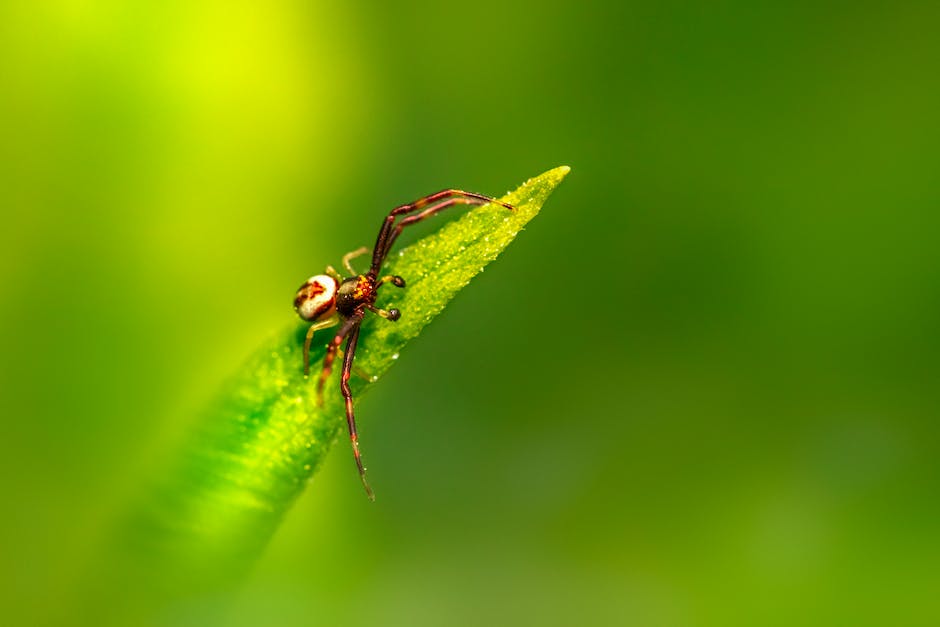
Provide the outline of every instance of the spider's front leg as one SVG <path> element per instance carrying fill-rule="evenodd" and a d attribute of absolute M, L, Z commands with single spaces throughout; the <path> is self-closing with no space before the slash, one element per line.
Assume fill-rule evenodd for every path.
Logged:
<path fill-rule="evenodd" d="M 411 203 L 395 207 L 388 215 L 381 226 L 373 251 L 372 264 L 369 271 L 373 276 L 377 276 L 379 269 L 390 251 L 392 245 L 404 226 L 418 222 L 456 204 L 481 205 L 492 203 L 499 204 L 511 210 L 514 208 L 507 203 L 481 194 L 455 189 L 446 189 L 419 199 Z M 399 226 L 393 231 L 393 227 L 396 217 L 419 212 L 419 214 L 403 219 Z"/>

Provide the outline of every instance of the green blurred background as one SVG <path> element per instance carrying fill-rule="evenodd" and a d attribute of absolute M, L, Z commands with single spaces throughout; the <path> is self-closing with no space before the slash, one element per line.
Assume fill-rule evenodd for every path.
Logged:
<path fill-rule="evenodd" d="M 449 185 L 496 195 L 551 167 L 567 163 L 574 170 L 527 231 L 415 343 L 360 407 L 362 442 L 379 502 L 365 500 L 346 448 L 339 445 L 286 520 L 248 581 L 225 594 L 170 603 L 150 618 L 157 625 L 923 625 L 940 623 L 940 443 L 938 369 L 940 350 L 940 10 L 936 3 L 568 2 L 379 3 L 274 2 L 5 2 L 0 10 L 0 201 L 2 426 L 0 471 L 4 625 L 64 623 L 109 530 L 226 378 L 266 337 L 292 321 L 291 298 L 301 280 L 371 240 L 389 207 Z"/>

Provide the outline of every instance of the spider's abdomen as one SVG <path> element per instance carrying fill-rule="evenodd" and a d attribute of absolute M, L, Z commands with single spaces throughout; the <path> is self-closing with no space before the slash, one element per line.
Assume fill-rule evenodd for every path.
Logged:
<path fill-rule="evenodd" d="M 374 300 L 374 287 L 372 282 L 367 277 L 361 276 L 346 279 L 340 284 L 336 296 L 336 309 L 342 316 L 347 317 L 351 316 L 359 306 L 365 303 L 372 303 Z"/>
<path fill-rule="evenodd" d="M 335 279 L 327 275 L 315 275 L 306 281 L 299 289 L 294 300 L 294 307 L 300 317 L 307 321 L 313 321 L 330 317 L 336 310 L 336 300 L 338 285 Z"/>

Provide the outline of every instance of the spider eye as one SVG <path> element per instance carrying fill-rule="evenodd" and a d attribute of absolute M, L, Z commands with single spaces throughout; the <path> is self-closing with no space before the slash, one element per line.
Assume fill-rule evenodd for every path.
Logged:
<path fill-rule="evenodd" d="M 317 275 L 312 277 L 299 288 L 294 300 L 294 309 L 303 320 L 310 321 L 325 318 L 333 314 L 335 310 L 335 297 L 337 289 L 336 280 L 326 275 Z"/>

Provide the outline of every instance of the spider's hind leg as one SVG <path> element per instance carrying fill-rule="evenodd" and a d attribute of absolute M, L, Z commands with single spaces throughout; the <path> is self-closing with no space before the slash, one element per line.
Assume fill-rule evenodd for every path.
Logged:
<path fill-rule="evenodd" d="M 346 350 L 343 362 L 343 369 L 341 381 L 341 388 L 345 403 L 347 421 L 354 457 L 361 481 L 369 499 L 375 501 L 374 493 L 368 483 L 358 444 L 358 437 L 355 420 L 352 394 L 348 383 L 352 369 L 359 332 L 359 326 L 355 326 L 350 333 L 346 345 Z"/>
<path fill-rule="evenodd" d="M 352 365 L 352 373 L 367 382 L 372 383 L 378 380 L 378 377 L 367 372 L 358 366 Z M 344 353 L 343 349 L 337 348 L 337 355 L 340 359 L 344 359 L 345 351 Z"/>
<path fill-rule="evenodd" d="M 361 323 L 362 316 L 355 316 L 345 320 L 345 321 L 328 345 L 321 372 L 317 385 L 317 402 L 319 406 L 323 406 L 323 391 L 325 383 L 331 373 L 334 360 L 340 345 L 347 336 Z"/>

